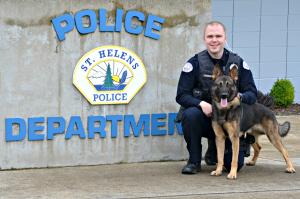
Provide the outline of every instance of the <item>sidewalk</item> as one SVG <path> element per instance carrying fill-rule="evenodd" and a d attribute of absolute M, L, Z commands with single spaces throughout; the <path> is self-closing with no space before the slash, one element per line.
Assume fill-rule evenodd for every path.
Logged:
<path fill-rule="evenodd" d="M 243 168 L 238 174 L 238 180 L 226 180 L 226 173 L 219 177 L 213 177 L 208 174 L 215 168 L 204 165 L 201 173 L 194 175 L 182 175 L 180 172 L 185 163 L 184 161 L 167 162 L 138 163 L 109 165 L 54 168 L 0 171 L 0 199 L 13 198 L 78 198 L 82 199 L 89 198 L 193 198 L 264 198 L 299 198 L 300 190 L 300 116 L 291 116 L 287 117 L 279 117 L 279 121 L 289 120 L 292 124 L 292 128 L 287 137 L 283 139 L 285 145 L 294 164 L 297 174 L 290 174 L 284 173 L 285 165 L 280 153 L 270 144 L 265 136 L 261 136 L 262 152 L 256 166 Z"/>

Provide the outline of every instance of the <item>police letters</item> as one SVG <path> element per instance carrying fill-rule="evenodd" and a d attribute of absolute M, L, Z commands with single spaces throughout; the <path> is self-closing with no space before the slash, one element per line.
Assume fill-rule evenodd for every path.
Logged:
<path fill-rule="evenodd" d="M 104 9 L 99 9 L 99 19 L 97 19 L 97 15 L 94 10 L 90 10 L 88 9 L 79 11 L 73 16 L 72 14 L 68 13 L 62 15 L 52 19 L 52 23 L 57 35 L 58 40 L 62 41 L 65 40 L 65 34 L 71 31 L 76 27 L 77 31 L 82 34 L 87 34 L 95 32 L 99 23 L 99 32 L 121 32 L 122 28 L 122 21 L 124 13 L 123 9 L 117 8 L 115 16 L 115 24 L 107 25 L 107 11 Z M 164 23 L 165 19 L 154 15 L 150 14 L 146 18 L 145 14 L 139 11 L 131 10 L 126 12 L 124 18 L 124 27 L 126 32 L 137 35 L 142 33 L 144 29 L 144 35 L 147 37 L 158 40 L 161 36 L 152 30 L 160 32 L 161 28 L 160 25 Z M 89 18 L 89 24 L 87 27 L 83 22 L 83 18 Z M 139 21 L 141 25 L 132 24 L 134 17 Z M 145 27 L 142 26 L 144 21 Z"/>

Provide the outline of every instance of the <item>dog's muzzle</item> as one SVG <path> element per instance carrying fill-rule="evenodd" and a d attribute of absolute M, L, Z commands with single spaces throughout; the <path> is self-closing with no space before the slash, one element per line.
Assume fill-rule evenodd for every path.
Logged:
<path fill-rule="evenodd" d="M 228 104 L 228 99 L 227 101 L 228 94 L 226 93 L 222 93 L 221 96 L 220 106 L 223 108 L 226 108 Z"/>
<path fill-rule="evenodd" d="M 221 99 L 224 99 L 228 98 L 228 93 L 222 93 L 221 95 Z"/>

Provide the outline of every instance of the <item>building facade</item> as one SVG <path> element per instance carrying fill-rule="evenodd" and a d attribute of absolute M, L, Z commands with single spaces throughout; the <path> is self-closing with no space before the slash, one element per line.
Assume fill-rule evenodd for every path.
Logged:
<path fill-rule="evenodd" d="M 228 46 L 235 52 L 241 55 L 249 65 L 253 73 L 257 87 L 263 92 L 268 93 L 277 79 L 290 79 L 295 88 L 295 98 L 294 102 L 300 103 L 300 42 L 299 38 L 300 30 L 300 1 L 296 0 L 212 0 L 212 18 L 221 21 L 226 25 L 228 34 Z"/>

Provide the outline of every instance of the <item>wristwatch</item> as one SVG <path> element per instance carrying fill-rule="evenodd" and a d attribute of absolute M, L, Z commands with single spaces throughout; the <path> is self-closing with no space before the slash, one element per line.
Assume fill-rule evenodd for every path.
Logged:
<path fill-rule="evenodd" d="M 242 100 L 243 94 L 239 93 L 239 98 L 242 103 Z"/>

